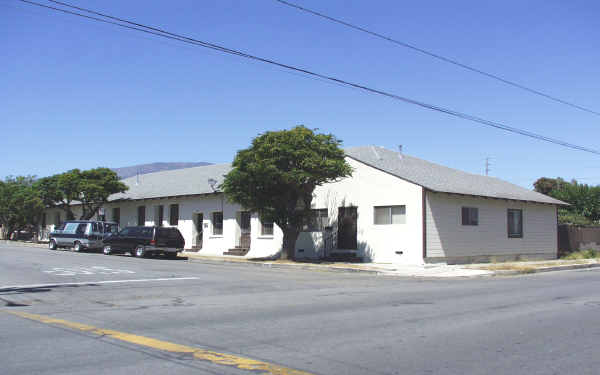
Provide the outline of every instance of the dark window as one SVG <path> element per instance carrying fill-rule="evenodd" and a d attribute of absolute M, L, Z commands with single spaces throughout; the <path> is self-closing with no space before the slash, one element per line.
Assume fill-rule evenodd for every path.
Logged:
<path fill-rule="evenodd" d="M 76 233 L 77 235 L 81 235 L 85 234 L 87 227 L 87 223 L 82 223 L 77 226 Z"/>
<path fill-rule="evenodd" d="M 131 234 L 133 228 L 129 227 L 127 227 L 123 229 L 119 232 L 119 235 L 123 236 L 127 236 Z"/>
<path fill-rule="evenodd" d="M 523 213 L 521 209 L 507 209 L 507 220 L 508 238 L 523 238 Z"/>
<path fill-rule="evenodd" d="M 312 209 L 311 212 L 312 216 L 310 217 L 309 222 L 303 226 L 303 231 L 307 232 L 318 231 L 323 231 L 325 227 L 327 227 L 329 223 L 328 216 L 328 209 Z"/>
<path fill-rule="evenodd" d="M 261 235 L 272 236 L 274 233 L 274 227 L 273 222 L 267 222 L 269 221 L 262 222 L 261 220 Z"/>
<path fill-rule="evenodd" d="M 478 208 L 472 207 L 462 207 L 462 225 L 469 226 L 477 226 L 478 224 Z"/>
<path fill-rule="evenodd" d="M 96 232 L 97 233 L 101 231 L 99 228 L 102 226 L 97 223 L 92 223 L 92 232 Z"/>
<path fill-rule="evenodd" d="M 112 209 L 112 221 L 117 222 L 115 223 L 120 224 L 120 208 L 118 207 L 116 207 Z"/>
<path fill-rule="evenodd" d="M 104 227 L 104 233 L 117 233 L 118 231 L 118 225 L 116 224 L 106 224 L 105 222 Z"/>
<path fill-rule="evenodd" d="M 223 213 L 221 212 L 213 212 L 212 216 L 213 231 L 213 235 L 222 235 L 223 233 Z"/>
<path fill-rule="evenodd" d="M 158 207 L 158 211 L 157 226 L 161 226 L 163 225 L 164 217 L 164 207 L 163 205 L 159 205 Z"/>
<path fill-rule="evenodd" d="M 145 206 L 139 206 L 138 209 L 138 226 L 141 226 L 145 225 Z"/>
<path fill-rule="evenodd" d="M 401 224 L 406 224 L 406 209 L 405 205 L 400 205 L 398 206 L 386 206 L 374 207 L 374 224 L 378 225 Z"/>
<path fill-rule="evenodd" d="M 138 229 L 139 231 L 139 236 L 145 238 L 152 238 L 154 229 L 153 227 L 143 227 Z"/>
<path fill-rule="evenodd" d="M 47 217 L 46 213 L 43 213 L 42 216 L 42 221 L 41 226 L 44 227 L 46 226 L 47 218 Z"/>
<path fill-rule="evenodd" d="M 173 226 L 177 226 L 178 225 L 179 213 L 179 205 L 177 204 L 171 204 L 170 207 L 170 219 L 169 224 Z"/>
<path fill-rule="evenodd" d="M 55 215 L 55 225 L 61 226 L 59 225 L 62 224 L 60 212 L 57 212 Z"/>

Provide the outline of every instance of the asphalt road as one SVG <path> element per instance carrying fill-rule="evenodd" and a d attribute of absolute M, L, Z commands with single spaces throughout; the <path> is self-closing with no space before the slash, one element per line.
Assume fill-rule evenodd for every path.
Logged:
<path fill-rule="evenodd" d="M 596 374 L 600 373 L 600 269 L 569 271 L 514 277 L 444 280 L 405 279 L 354 273 L 336 273 L 267 268 L 241 264 L 207 264 L 197 261 L 150 259 L 48 250 L 37 248 L 0 246 L 0 374 L 239 374 L 260 373 L 243 370 L 251 360 L 276 366 L 261 373 L 292 374 Z"/>

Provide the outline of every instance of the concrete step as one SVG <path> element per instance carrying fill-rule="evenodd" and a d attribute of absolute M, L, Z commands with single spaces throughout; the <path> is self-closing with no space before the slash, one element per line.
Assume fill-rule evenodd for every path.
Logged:
<path fill-rule="evenodd" d="M 237 247 L 228 250 L 222 254 L 224 255 L 243 256 L 244 256 L 248 253 L 249 249 L 250 248 L 246 248 Z"/>

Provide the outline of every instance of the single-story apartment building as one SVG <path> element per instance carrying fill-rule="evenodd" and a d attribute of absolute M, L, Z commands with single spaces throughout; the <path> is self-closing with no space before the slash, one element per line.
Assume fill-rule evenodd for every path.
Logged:
<path fill-rule="evenodd" d="M 313 219 L 304 229 L 296 243 L 296 257 L 301 258 L 322 258 L 338 254 L 354 254 L 368 261 L 408 264 L 420 264 L 432 262 L 461 263 L 494 259 L 551 259 L 557 257 L 557 207 L 566 203 L 496 178 L 467 173 L 376 146 L 345 148 L 347 162 L 353 167 L 353 175 L 340 181 L 316 187 L 312 203 Z M 116 221 L 122 226 L 145 225 L 177 226 L 186 240 L 186 249 L 208 255 L 236 254 L 247 257 L 268 257 L 276 255 L 282 247 L 282 232 L 274 223 L 261 222 L 257 214 L 229 201 L 219 189 L 220 183 L 231 168 L 231 164 L 218 164 L 145 174 L 122 180 L 130 187 L 127 192 L 112 195 L 99 214 L 107 220 Z M 64 220 L 64 212 L 50 208 L 45 216 L 48 231 Z"/>

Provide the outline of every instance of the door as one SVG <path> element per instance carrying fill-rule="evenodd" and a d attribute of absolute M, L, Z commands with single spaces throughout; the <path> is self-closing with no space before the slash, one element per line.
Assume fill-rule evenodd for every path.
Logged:
<path fill-rule="evenodd" d="M 194 240 L 193 247 L 197 249 L 202 249 L 203 241 L 203 213 L 198 213 L 195 218 L 195 229 L 196 231 Z"/>
<path fill-rule="evenodd" d="M 338 212 L 338 241 L 337 248 L 340 249 L 357 250 L 357 207 L 339 207 Z"/>
<path fill-rule="evenodd" d="M 250 248 L 251 236 L 251 228 L 250 221 L 251 223 L 250 216 L 251 218 L 250 212 L 246 211 L 242 211 L 239 218 L 240 234 L 240 238 L 238 247 L 243 248 Z"/>

